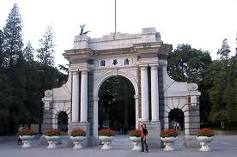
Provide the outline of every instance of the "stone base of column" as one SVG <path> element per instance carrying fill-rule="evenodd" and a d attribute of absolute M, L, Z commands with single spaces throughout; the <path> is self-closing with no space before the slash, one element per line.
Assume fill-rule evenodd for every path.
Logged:
<path fill-rule="evenodd" d="M 90 136 L 88 140 L 89 140 L 89 144 L 88 142 L 89 146 L 94 147 L 99 145 L 100 143 L 99 142 L 99 138 L 98 137 Z"/>
<path fill-rule="evenodd" d="M 196 138 L 196 135 L 185 135 L 185 142 L 184 140 L 185 147 L 192 148 L 200 148 L 200 145 Z"/>
<path fill-rule="evenodd" d="M 70 133 L 73 129 L 78 128 L 83 128 L 87 134 L 87 136 L 86 134 L 87 138 L 83 143 L 82 145 L 85 147 L 90 146 L 89 142 L 90 138 L 89 131 L 90 133 L 89 128 L 89 123 L 87 122 L 71 122 L 70 124 L 69 122 L 68 133 L 70 136 Z"/>
<path fill-rule="evenodd" d="M 160 148 L 161 144 L 160 135 L 160 122 L 158 121 L 152 121 L 154 122 L 150 122 L 146 123 L 148 131 L 147 142 L 149 147 L 154 148 Z"/>

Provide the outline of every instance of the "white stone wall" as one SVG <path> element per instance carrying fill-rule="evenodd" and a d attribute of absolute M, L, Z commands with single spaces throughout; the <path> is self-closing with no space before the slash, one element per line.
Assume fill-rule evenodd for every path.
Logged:
<path fill-rule="evenodd" d="M 143 28 L 141 34 L 135 34 L 119 33 L 115 33 L 117 34 L 112 33 L 108 35 L 106 35 L 101 38 L 90 38 L 84 35 L 79 35 L 75 37 L 74 42 L 74 47 L 72 48 L 76 49 L 89 48 L 97 50 L 115 49 L 124 48 L 133 47 L 133 44 L 145 43 L 156 42 L 161 42 L 160 35 L 158 31 L 157 33 L 155 28 Z"/>
<path fill-rule="evenodd" d="M 43 115 L 43 130 L 50 127 L 57 128 L 57 121 L 59 112 L 61 112 L 62 111 L 67 113 L 68 117 L 68 123 L 72 122 L 71 121 L 71 75 L 69 75 L 69 79 L 68 79 L 67 83 L 58 88 L 54 88 L 50 90 L 46 90 L 45 92 L 45 96 L 42 100 L 44 104 L 44 113 L 51 114 L 49 115 Z"/>
<path fill-rule="evenodd" d="M 167 69 L 167 60 L 160 60 L 159 62 L 162 67 L 163 77 L 164 100 L 164 127 L 167 128 L 169 127 L 169 121 L 168 117 L 169 113 L 172 109 L 179 109 L 183 111 L 184 115 L 184 127 L 185 135 L 190 135 L 195 134 L 197 129 L 200 127 L 199 106 L 198 97 L 199 97 L 201 93 L 197 90 L 198 88 L 197 84 L 193 83 L 181 82 L 177 82 L 172 79 L 168 76 Z M 196 111 L 195 114 L 190 114 L 190 111 Z"/>

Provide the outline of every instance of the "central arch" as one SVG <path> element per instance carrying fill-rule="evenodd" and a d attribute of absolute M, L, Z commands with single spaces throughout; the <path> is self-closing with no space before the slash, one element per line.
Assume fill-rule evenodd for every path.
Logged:
<path fill-rule="evenodd" d="M 135 127 L 135 102 L 134 97 L 135 91 L 133 86 L 131 82 L 126 78 L 118 75 L 119 76 L 114 76 L 110 77 L 103 82 L 99 90 L 99 98 L 98 115 L 99 129 L 106 128 L 110 128 L 116 131 L 116 133 L 121 134 L 126 134 L 128 130 L 134 129 Z"/>
<path fill-rule="evenodd" d="M 95 73 L 93 91 L 93 135 L 94 137 L 98 137 L 98 133 L 99 125 L 98 126 L 99 120 L 99 116 L 98 112 L 99 112 L 98 108 L 99 102 L 99 92 L 100 88 L 104 81 L 111 77 L 116 76 L 121 76 L 127 78 L 132 84 L 135 92 L 134 96 L 135 102 L 135 124 L 136 128 L 138 128 L 139 112 L 139 93 L 137 75 L 137 69 L 135 69 L 128 71 L 124 70 L 120 69 L 122 70 L 109 70 L 106 72 L 102 72 L 102 73 L 98 71 L 98 73 Z M 133 71 L 135 72 L 132 72 Z"/>

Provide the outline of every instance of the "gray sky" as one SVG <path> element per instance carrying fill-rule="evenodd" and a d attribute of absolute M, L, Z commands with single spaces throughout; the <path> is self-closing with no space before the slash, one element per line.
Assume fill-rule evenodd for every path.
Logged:
<path fill-rule="evenodd" d="M 117 0 L 117 28 L 118 32 L 127 33 L 140 33 L 142 28 L 147 27 L 155 27 L 161 34 L 162 40 L 166 43 L 173 44 L 174 49 L 178 44 L 187 43 L 192 45 L 192 47 L 209 51 L 213 59 L 217 59 L 216 52 L 221 46 L 223 38 L 227 38 L 232 51 L 232 55 L 235 53 L 237 28 L 237 0 Z M 110 33 L 114 31 L 114 0 L 0 0 L 0 30 L 4 26 L 9 13 L 14 3 L 18 3 L 22 17 L 23 26 L 24 42 L 31 41 L 35 49 L 38 47 L 38 41 L 45 32 L 47 26 L 51 25 L 54 31 L 55 55 L 56 64 L 66 64 L 67 62 L 61 54 L 67 49 L 72 48 L 74 36 L 78 34 L 80 30 L 80 25 L 86 24 L 86 30 L 90 30 L 89 36 L 94 38 Z"/>

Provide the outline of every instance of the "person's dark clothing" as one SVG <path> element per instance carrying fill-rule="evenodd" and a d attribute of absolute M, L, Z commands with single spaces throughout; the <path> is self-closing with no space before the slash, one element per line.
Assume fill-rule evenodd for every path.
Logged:
<path fill-rule="evenodd" d="M 149 149 L 148 151 L 148 146 L 146 140 L 146 136 L 148 132 L 146 128 L 142 128 L 141 139 L 142 150 L 140 151 L 144 152 L 144 146 L 145 148 L 145 149 L 148 153 Z"/>

